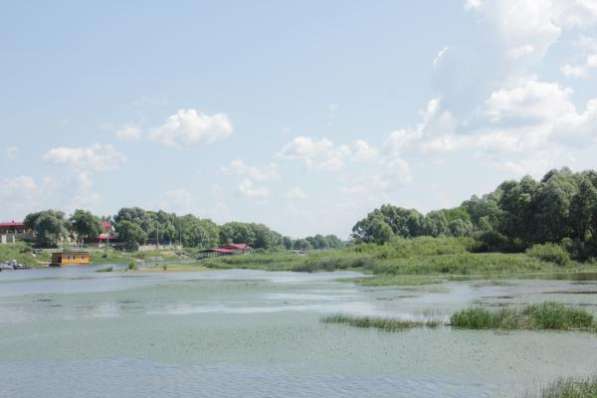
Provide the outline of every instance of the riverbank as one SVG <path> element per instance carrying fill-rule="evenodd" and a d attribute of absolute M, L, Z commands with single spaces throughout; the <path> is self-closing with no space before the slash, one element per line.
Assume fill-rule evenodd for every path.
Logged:
<path fill-rule="evenodd" d="M 274 271 L 314 272 L 321 271 L 354 270 L 371 275 L 356 282 L 369 286 L 415 285 L 441 283 L 447 281 L 454 281 L 484 279 L 597 279 L 597 263 L 562 262 L 557 259 L 550 261 L 529 253 L 484 253 L 476 252 L 475 241 L 469 238 L 437 238 L 423 237 L 411 239 L 397 239 L 386 245 L 363 244 L 349 246 L 340 250 L 317 251 L 301 254 L 286 251 L 258 253 L 241 256 L 220 257 L 207 260 L 202 264 L 207 268 L 216 269 L 256 269 Z"/>

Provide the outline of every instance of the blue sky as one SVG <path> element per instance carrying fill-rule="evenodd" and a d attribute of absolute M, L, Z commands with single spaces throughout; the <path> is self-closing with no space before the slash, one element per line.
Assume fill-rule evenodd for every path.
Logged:
<path fill-rule="evenodd" d="M 529 174 L 538 177 L 551 168 L 567 165 L 574 169 L 596 168 L 597 84 L 597 0 L 513 0 L 395 1 L 341 1 L 177 2 L 175 7 L 162 2 L 101 2 L 94 5 L 71 2 L 5 4 L 0 15 L 0 139 L 0 219 L 17 219 L 34 210 L 87 208 L 99 214 L 112 214 L 125 205 L 195 214 L 222 222 L 234 220 L 263 222 L 285 234 L 300 236 L 316 233 L 334 233 L 346 238 L 353 223 L 373 208 L 387 202 L 424 211 L 456 205 L 472 195 L 489 192 L 501 181 Z"/>

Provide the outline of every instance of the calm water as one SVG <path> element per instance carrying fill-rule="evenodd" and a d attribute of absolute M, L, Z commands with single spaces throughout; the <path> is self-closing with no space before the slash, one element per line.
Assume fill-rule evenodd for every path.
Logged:
<path fill-rule="evenodd" d="M 415 288 L 368 288 L 334 280 L 353 277 L 354 273 L 299 274 L 252 271 L 219 271 L 199 273 L 97 273 L 91 268 L 71 268 L 0 273 L 0 397 L 385 397 L 516 397 L 560 376 L 581 376 L 597 373 L 597 336 L 583 333 L 458 331 L 447 328 L 391 333 L 319 323 L 321 315 L 339 313 L 391 316 L 405 319 L 446 318 L 455 310 L 477 302 L 488 306 L 556 300 L 583 305 L 591 311 L 597 312 L 597 282 L 525 281 L 501 283 L 461 283 Z"/>

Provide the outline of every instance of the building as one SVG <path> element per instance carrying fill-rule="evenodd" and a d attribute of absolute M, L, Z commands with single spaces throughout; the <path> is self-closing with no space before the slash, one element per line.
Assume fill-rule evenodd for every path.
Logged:
<path fill-rule="evenodd" d="M 200 258 L 207 258 L 220 256 L 227 255 L 234 255 L 245 254 L 251 251 L 252 248 L 248 245 L 243 243 L 234 243 L 210 249 L 200 251 Z"/>
<path fill-rule="evenodd" d="M 112 241 L 113 242 L 117 239 L 117 235 L 114 230 L 113 225 L 108 221 L 103 220 L 101 223 L 102 228 L 102 232 L 97 238 L 97 242 L 100 248 L 105 245 L 109 245 Z"/>
<path fill-rule="evenodd" d="M 25 237 L 27 231 L 23 222 L 18 222 L 13 220 L 8 222 L 0 222 L 0 244 L 15 243 L 17 239 Z"/>
<path fill-rule="evenodd" d="M 50 266 L 58 267 L 72 265 L 85 265 L 90 264 L 91 258 L 89 252 L 76 251 L 78 252 L 70 251 L 66 251 L 62 252 L 58 252 L 52 253 L 52 258 Z"/>

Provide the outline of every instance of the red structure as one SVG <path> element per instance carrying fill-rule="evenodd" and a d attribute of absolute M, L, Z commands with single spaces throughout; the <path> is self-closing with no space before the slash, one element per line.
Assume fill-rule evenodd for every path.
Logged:
<path fill-rule="evenodd" d="M 109 242 L 115 240 L 117 237 L 113 229 L 112 224 L 108 221 L 102 221 L 101 223 L 103 232 L 99 235 L 97 239 L 100 244 L 103 243 Z"/>
<path fill-rule="evenodd" d="M 0 244 L 11 243 L 16 242 L 17 238 L 23 238 L 27 231 L 25 226 L 23 222 L 19 222 L 12 220 L 14 221 L 0 222 Z"/>
<path fill-rule="evenodd" d="M 202 254 L 201 258 L 211 257 L 225 255 L 233 255 L 244 254 L 250 251 L 252 249 L 249 245 L 242 243 L 234 243 L 210 249 L 204 250 L 200 252 Z"/>
<path fill-rule="evenodd" d="M 0 234 L 13 233 L 18 233 L 16 234 L 24 233 L 26 230 L 25 226 L 23 222 L 17 222 L 13 220 L 14 221 L 4 222 L 0 222 Z"/>

